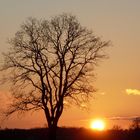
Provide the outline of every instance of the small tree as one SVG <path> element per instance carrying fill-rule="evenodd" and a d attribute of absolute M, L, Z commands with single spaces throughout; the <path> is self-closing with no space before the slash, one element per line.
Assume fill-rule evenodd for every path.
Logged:
<path fill-rule="evenodd" d="M 130 129 L 136 130 L 140 130 L 140 117 L 136 117 L 132 122 L 131 126 L 130 124 Z"/>
<path fill-rule="evenodd" d="M 113 129 L 111 130 L 118 131 L 122 130 L 121 126 L 117 125 L 115 125 L 111 128 Z"/>
<path fill-rule="evenodd" d="M 11 87 L 11 94 L 13 98 L 13 101 L 6 112 L 6 117 L 17 111 L 21 113 L 27 111 L 34 110 L 38 110 L 42 109 L 44 111 L 47 121 L 50 134 L 50 139 L 54 140 L 56 136 L 56 132 L 58 121 L 63 111 L 65 102 L 69 102 L 73 101 L 78 104 L 80 104 L 84 101 L 85 102 L 93 93 L 95 91 L 92 85 L 91 80 L 91 76 L 93 76 L 93 72 L 95 65 L 97 65 L 98 60 L 105 58 L 104 48 L 109 46 L 109 42 L 101 41 L 101 39 L 93 34 L 93 32 L 81 26 L 76 17 L 68 14 L 64 14 L 54 17 L 50 20 L 38 20 L 34 18 L 30 18 L 22 25 L 20 30 L 16 33 L 14 38 L 10 40 L 11 47 L 8 53 L 4 54 L 5 61 L 0 70 L 10 72 L 7 79 L 11 81 L 13 85 Z"/>

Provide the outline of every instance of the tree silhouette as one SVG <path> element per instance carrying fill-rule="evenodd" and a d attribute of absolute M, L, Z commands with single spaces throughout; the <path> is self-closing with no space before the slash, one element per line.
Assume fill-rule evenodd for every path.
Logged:
<path fill-rule="evenodd" d="M 140 117 L 136 117 L 132 122 L 131 126 L 130 124 L 130 129 L 136 130 L 140 130 Z"/>
<path fill-rule="evenodd" d="M 106 56 L 104 49 L 109 46 L 109 42 L 103 41 L 98 37 L 93 34 L 93 32 L 84 27 L 82 27 L 75 16 L 67 14 L 63 14 L 52 18 L 49 20 L 38 20 L 34 18 L 29 18 L 21 25 L 21 29 L 16 33 L 14 38 L 9 41 L 11 46 L 9 51 L 6 53 L 4 55 L 5 60 L 0 70 L 7 73 L 10 72 L 6 78 L 13 84 L 11 87 L 11 93 L 13 100 L 6 112 L 6 116 L 8 116 L 15 112 L 24 113 L 22 112 L 33 110 L 38 110 L 42 109 L 44 111 L 47 121 L 50 134 L 50 139 L 54 140 L 56 136 L 56 132 L 58 121 L 63 111 L 65 103 L 74 101 L 77 104 L 81 104 L 84 100 L 84 102 L 92 95 L 95 90 L 93 87 L 93 83 L 91 83 L 94 68 L 97 64 L 98 60 L 105 58 Z"/>

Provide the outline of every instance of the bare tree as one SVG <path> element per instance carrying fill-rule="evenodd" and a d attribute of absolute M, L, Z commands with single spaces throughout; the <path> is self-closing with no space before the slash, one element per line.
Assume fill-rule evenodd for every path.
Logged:
<path fill-rule="evenodd" d="M 114 125 L 112 128 L 113 131 L 118 131 L 122 130 L 121 126 L 117 125 Z"/>
<path fill-rule="evenodd" d="M 140 130 L 140 117 L 136 117 L 136 118 L 132 120 L 132 124 L 130 125 L 130 129 L 135 130 Z"/>
<path fill-rule="evenodd" d="M 16 33 L 14 38 L 10 40 L 11 47 L 9 52 L 5 53 L 4 56 L 5 60 L 2 66 L 1 71 L 5 71 L 10 72 L 7 79 L 11 81 L 12 83 L 11 93 L 13 97 L 13 101 L 10 105 L 6 113 L 7 117 L 8 116 L 17 111 L 21 113 L 26 111 L 43 109 L 46 116 L 47 121 L 50 134 L 50 139 L 53 140 L 55 139 L 57 126 L 58 121 L 63 111 L 65 102 L 70 102 L 74 101 L 75 103 L 80 104 L 84 101 L 85 102 L 95 91 L 90 80 L 92 79 L 94 67 L 96 66 L 98 61 L 106 57 L 106 55 L 104 52 L 104 48 L 109 46 L 109 42 L 103 41 L 98 37 L 93 34 L 93 32 L 81 26 L 76 17 L 72 15 L 67 14 L 64 14 L 54 17 L 50 20 L 38 20 L 34 18 L 30 18 L 22 25 L 20 30 Z"/>

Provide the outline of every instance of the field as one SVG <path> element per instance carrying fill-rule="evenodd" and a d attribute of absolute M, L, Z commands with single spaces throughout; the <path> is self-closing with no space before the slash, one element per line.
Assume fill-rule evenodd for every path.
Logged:
<path fill-rule="evenodd" d="M 101 132 L 99 132 L 83 128 L 58 128 L 57 135 L 57 140 L 140 140 L 140 129 L 132 130 L 108 130 Z M 10 139 L 19 140 L 47 140 L 48 134 L 48 129 L 46 128 L 36 128 L 34 129 L 27 129 L 29 130 L 21 129 L 8 129 L 0 130 L 0 140 Z"/>

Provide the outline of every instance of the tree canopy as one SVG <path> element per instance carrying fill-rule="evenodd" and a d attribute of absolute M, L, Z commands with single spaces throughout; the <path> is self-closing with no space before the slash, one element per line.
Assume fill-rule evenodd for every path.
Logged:
<path fill-rule="evenodd" d="M 0 70 L 9 72 L 7 78 L 13 84 L 10 91 L 13 97 L 13 101 L 10 105 L 5 115 L 9 115 L 17 111 L 24 112 L 26 111 L 43 109 L 48 123 L 48 127 L 57 126 L 58 121 L 63 111 L 64 105 L 65 103 L 74 101 L 75 103 L 80 104 L 84 101 L 84 102 L 93 94 L 95 90 L 91 81 L 94 74 L 94 69 L 98 62 L 106 57 L 104 50 L 110 45 L 108 41 L 102 41 L 101 38 L 94 35 L 93 31 L 89 30 L 85 27 L 81 26 L 79 22 L 75 16 L 68 14 L 62 14 L 54 17 L 49 20 L 40 20 L 33 18 L 28 18 L 21 26 L 21 28 L 10 41 L 10 50 L 6 53 L 4 55 L 5 60 Z"/>

